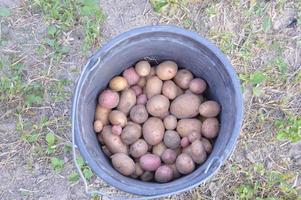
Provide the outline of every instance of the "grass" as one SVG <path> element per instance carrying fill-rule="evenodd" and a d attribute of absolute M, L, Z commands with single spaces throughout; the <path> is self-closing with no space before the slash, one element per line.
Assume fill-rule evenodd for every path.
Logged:
<path fill-rule="evenodd" d="M 278 129 L 277 134 L 277 139 L 280 140 L 288 140 L 294 143 L 301 141 L 301 117 L 289 117 L 288 119 L 284 120 L 277 120 L 275 123 Z"/>

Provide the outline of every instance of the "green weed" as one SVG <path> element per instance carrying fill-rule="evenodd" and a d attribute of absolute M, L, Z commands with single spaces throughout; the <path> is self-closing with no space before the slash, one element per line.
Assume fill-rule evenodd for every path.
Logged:
<path fill-rule="evenodd" d="M 68 176 L 68 179 L 71 183 L 75 182 L 79 180 L 79 176 L 77 172 L 73 172 Z"/>
<path fill-rule="evenodd" d="M 91 168 L 87 166 L 84 161 L 80 156 L 77 160 L 77 163 L 83 172 L 84 175 L 86 179 L 90 180 L 93 176 L 93 173 L 91 169 L 89 169 Z"/>
<path fill-rule="evenodd" d="M 278 140 L 288 140 L 294 143 L 300 141 L 301 139 L 301 117 L 291 117 L 286 120 L 277 120 L 275 123 L 278 129 L 277 136 L 276 136 Z"/>
<path fill-rule="evenodd" d="M 169 15 L 170 16 L 175 14 L 177 10 L 181 9 L 181 8 L 187 4 L 187 0 L 150 0 L 150 2 L 153 7 L 155 11 L 161 13 L 165 15 Z"/>
<path fill-rule="evenodd" d="M 251 84 L 252 86 L 252 91 L 254 96 L 258 97 L 262 95 L 263 91 L 261 87 L 261 84 L 265 82 L 267 78 L 264 72 L 258 71 L 255 72 L 250 74 L 239 74 L 240 79 L 241 79 L 244 84 Z"/>
<path fill-rule="evenodd" d="M 63 169 L 64 165 L 64 161 L 56 157 L 52 157 L 54 158 L 51 158 L 51 164 L 52 168 L 56 171 L 59 171 Z"/>

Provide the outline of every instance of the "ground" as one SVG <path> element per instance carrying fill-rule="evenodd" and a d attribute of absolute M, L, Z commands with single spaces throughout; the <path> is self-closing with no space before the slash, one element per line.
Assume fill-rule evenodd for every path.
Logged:
<path fill-rule="evenodd" d="M 301 4 L 299 0 L 278 1 L 248 0 L 218 1 L 202 0 L 151 0 L 127 0 L 119 1 L 115 0 L 95 2 L 94 0 L 0 0 L 0 164 L 0 199 L 98 199 L 99 197 L 88 197 L 85 193 L 82 181 L 78 180 L 70 150 L 71 140 L 70 111 L 72 94 L 76 81 L 87 58 L 113 36 L 135 27 L 154 24 L 173 24 L 193 30 L 214 43 L 226 54 L 241 79 L 245 110 L 244 121 L 237 147 L 229 160 L 223 165 L 218 173 L 208 181 L 193 190 L 166 198 L 173 199 L 301 199 L 301 132 Z M 87 165 L 80 162 L 86 177 L 90 179 L 91 187 L 103 188 L 109 192 L 115 191 L 94 176 Z"/>

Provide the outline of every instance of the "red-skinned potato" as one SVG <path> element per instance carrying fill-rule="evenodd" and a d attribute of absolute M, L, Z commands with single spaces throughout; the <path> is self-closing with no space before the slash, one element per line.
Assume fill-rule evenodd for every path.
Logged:
<path fill-rule="evenodd" d="M 149 63 L 146 61 L 140 61 L 135 65 L 135 69 L 138 75 L 143 77 L 147 76 L 150 72 L 151 71 L 151 67 Z"/>
<path fill-rule="evenodd" d="M 146 108 L 149 113 L 153 116 L 158 117 L 162 117 L 168 113 L 170 103 L 168 99 L 165 96 L 161 95 L 156 95 L 152 97 L 147 101 Z"/>
<path fill-rule="evenodd" d="M 180 142 L 182 148 L 186 148 L 185 147 L 189 146 L 189 141 L 188 137 L 183 137 Z"/>
<path fill-rule="evenodd" d="M 147 102 L 147 96 L 144 94 L 142 94 L 138 96 L 137 99 L 137 104 L 141 105 L 145 105 Z"/>
<path fill-rule="evenodd" d="M 127 145 L 124 144 L 119 136 L 113 134 L 111 129 L 113 128 L 110 126 L 105 126 L 102 131 L 101 133 L 103 140 L 104 144 L 106 145 L 110 152 L 114 154 L 117 153 L 123 153 L 127 154 L 128 153 L 128 149 Z"/>
<path fill-rule="evenodd" d="M 215 118 L 209 118 L 205 120 L 202 125 L 202 135 L 207 138 L 211 139 L 216 137 L 218 133 L 219 129 L 219 121 Z"/>
<path fill-rule="evenodd" d="M 194 141 L 191 145 L 191 153 L 190 155 L 194 162 L 198 164 L 200 164 L 204 162 L 206 160 L 207 156 L 205 149 L 201 141 L 199 140 Z"/>
<path fill-rule="evenodd" d="M 133 160 L 127 155 L 123 153 L 117 153 L 112 156 L 111 157 L 112 163 L 115 169 L 122 174 L 126 176 L 128 176 L 134 173 L 135 171 L 135 164 Z"/>
<path fill-rule="evenodd" d="M 195 131 L 199 133 L 201 133 L 202 125 L 201 121 L 195 118 L 191 118 L 193 119 L 183 119 L 179 120 L 177 124 L 177 128 L 176 130 L 180 135 L 182 137 L 187 137 L 191 132 Z"/>
<path fill-rule="evenodd" d="M 124 77 L 120 76 L 117 76 L 112 79 L 111 80 L 109 83 L 110 90 L 111 88 L 114 91 L 121 91 L 125 89 L 128 85 L 127 81 Z"/>
<path fill-rule="evenodd" d="M 157 169 L 161 164 L 161 162 L 160 157 L 159 157 L 156 155 L 148 153 L 149 154 L 146 154 L 140 157 L 140 158 L 139 162 L 142 169 L 148 171 L 156 171 Z"/>
<path fill-rule="evenodd" d="M 206 101 L 202 103 L 199 107 L 199 111 L 200 115 L 205 117 L 208 118 L 216 117 L 220 112 L 220 106 L 217 102 L 213 101 Z"/>
<path fill-rule="evenodd" d="M 155 175 L 155 179 L 158 183 L 159 182 L 163 183 L 171 181 L 173 177 L 173 171 L 171 167 L 167 165 L 163 165 L 161 166 L 156 170 Z"/>
<path fill-rule="evenodd" d="M 143 125 L 143 136 L 146 142 L 151 145 L 155 145 L 161 142 L 163 138 L 165 129 L 163 123 L 161 119 L 154 117 L 150 117 Z"/>
<path fill-rule="evenodd" d="M 109 116 L 109 120 L 112 125 L 118 125 L 122 127 L 124 127 L 127 123 L 127 119 L 126 115 L 122 112 L 118 110 L 114 110 L 110 112 Z"/>
<path fill-rule="evenodd" d="M 161 157 L 163 153 L 167 148 L 163 142 L 161 142 L 158 144 L 153 146 L 152 151 L 152 153 L 160 157 Z"/>
<path fill-rule="evenodd" d="M 123 75 L 123 76 L 127 81 L 130 86 L 133 85 L 137 84 L 140 78 L 139 76 L 133 67 L 129 68 L 125 70 L 124 71 L 122 75 Z"/>
<path fill-rule="evenodd" d="M 174 79 L 175 83 L 181 88 L 184 89 L 188 89 L 190 83 L 193 78 L 193 76 L 191 72 L 185 69 L 180 69 L 182 70 L 179 70 Z"/>
<path fill-rule="evenodd" d="M 142 88 L 140 86 L 136 85 L 132 86 L 131 89 L 135 92 L 136 96 L 140 96 L 138 95 L 142 94 Z"/>
<path fill-rule="evenodd" d="M 100 120 L 103 124 L 103 126 L 107 125 L 109 122 L 109 114 L 111 110 L 107 108 L 103 107 L 99 105 L 97 105 L 95 115 L 95 120 Z"/>
<path fill-rule="evenodd" d="M 188 138 L 189 142 L 191 143 L 195 141 L 196 140 L 200 140 L 201 138 L 201 133 L 196 131 L 191 131 L 193 132 L 189 133 Z"/>
<path fill-rule="evenodd" d="M 168 98 L 168 99 L 172 100 L 176 98 L 176 95 L 177 97 L 179 93 L 178 92 L 178 86 L 176 86 L 176 84 L 171 80 L 166 80 L 168 81 L 164 81 L 162 88 L 162 94 Z"/>
<path fill-rule="evenodd" d="M 128 123 L 128 125 L 122 129 L 121 137 L 122 141 L 126 144 L 132 144 L 138 140 L 141 136 L 142 135 L 141 130 L 141 126 L 139 124 L 133 123 Z"/>
<path fill-rule="evenodd" d="M 198 78 L 196 78 L 192 80 L 189 85 L 189 90 L 196 94 L 200 94 L 204 92 L 205 91 L 207 86 L 206 82 L 202 79 Z"/>
<path fill-rule="evenodd" d="M 106 108 L 110 109 L 115 108 L 118 104 L 120 99 L 119 98 L 119 94 L 117 92 L 110 90 L 104 90 L 99 96 L 98 101 L 99 105 Z"/>
<path fill-rule="evenodd" d="M 167 130 L 164 134 L 164 138 L 163 139 L 164 143 L 168 148 L 175 149 L 179 147 L 181 139 L 179 135 L 176 131 L 171 130 Z"/>
<path fill-rule="evenodd" d="M 132 157 L 137 158 L 138 158 L 147 153 L 148 149 L 148 145 L 147 144 L 143 139 L 139 139 L 130 146 L 130 150 L 129 152 Z"/>
<path fill-rule="evenodd" d="M 148 118 L 148 114 L 146 109 L 144 105 L 136 105 L 131 109 L 130 114 L 130 119 L 135 122 L 139 124 L 141 124 L 145 122 Z"/>
<path fill-rule="evenodd" d="M 161 93 L 163 83 L 162 80 L 160 80 L 157 76 L 153 76 L 151 77 L 147 80 L 145 88 L 145 92 L 149 100 L 152 97 Z"/>
<path fill-rule="evenodd" d="M 168 130 L 172 130 L 176 128 L 177 126 L 177 119 L 176 117 L 172 115 L 169 115 L 165 117 L 163 122 L 166 129 Z"/>
<path fill-rule="evenodd" d="M 210 141 L 204 138 L 202 138 L 201 141 L 204 147 L 206 152 L 209 153 L 213 152 L 212 151 L 212 145 Z"/>
<path fill-rule="evenodd" d="M 93 125 L 94 129 L 94 130 L 96 133 L 100 132 L 103 128 L 103 123 L 99 120 L 95 120 Z"/>
<path fill-rule="evenodd" d="M 169 80 L 175 77 L 177 73 L 178 67 L 176 63 L 172 61 L 165 61 L 161 63 L 156 67 L 156 75 L 162 80 Z"/>
<path fill-rule="evenodd" d="M 177 157 L 177 153 L 174 150 L 170 149 L 166 149 L 163 153 L 161 157 L 162 161 L 167 164 L 171 164 L 174 163 Z"/>
<path fill-rule="evenodd" d="M 197 95 L 186 93 L 183 94 L 175 98 L 172 102 L 170 106 L 170 113 L 176 117 L 180 119 L 187 118 L 191 118 L 197 116 L 199 113 L 199 109 L 201 101 Z"/>
<path fill-rule="evenodd" d="M 176 160 L 176 167 L 178 171 L 182 174 L 188 174 L 195 170 L 195 165 L 192 159 L 188 154 L 184 153 L 183 153 L 179 155 Z"/>
<path fill-rule="evenodd" d="M 121 94 L 119 103 L 117 107 L 117 109 L 121 111 L 122 112 L 127 115 L 132 107 L 136 104 L 136 96 L 135 92 L 131 89 L 124 89 Z"/>
<path fill-rule="evenodd" d="M 122 127 L 119 125 L 113 125 L 112 128 L 112 132 L 115 136 L 116 135 L 120 136 L 122 132 Z"/>

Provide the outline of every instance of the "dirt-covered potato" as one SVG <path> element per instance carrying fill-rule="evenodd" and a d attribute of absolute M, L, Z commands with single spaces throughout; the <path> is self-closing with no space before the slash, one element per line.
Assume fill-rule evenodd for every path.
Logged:
<path fill-rule="evenodd" d="M 205 137 L 210 139 L 216 137 L 218 133 L 219 129 L 219 121 L 215 118 L 209 118 L 205 120 L 202 125 L 202 135 Z"/>
<path fill-rule="evenodd" d="M 100 132 L 103 128 L 103 123 L 99 120 L 95 120 L 93 125 L 94 129 L 94 130 L 96 133 Z"/>
<path fill-rule="evenodd" d="M 111 90 L 116 91 L 121 91 L 125 89 L 128 85 L 127 81 L 124 77 L 120 76 L 118 76 L 114 77 L 109 83 L 109 86 Z"/>
<path fill-rule="evenodd" d="M 109 116 L 109 120 L 112 125 L 118 125 L 122 127 L 124 127 L 127 123 L 127 119 L 126 115 L 122 112 L 118 110 L 114 110 L 110 112 Z"/>
<path fill-rule="evenodd" d="M 132 144 L 138 140 L 141 136 L 142 135 L 141 130 L 141 126 L 138 124 L 134 123 L 130 123 L 122 129 L 121 137 L 122 141 L 126 144 Z"/>
<path fill-rule="evenodd" d="M 141 77 L 138 82 L 137 84 L 140 88 L 144 88 L 144 87 L 146 84 L 146 78 L 145 77 Z"/>
<path fill-rule="evenodd" d="M 199 111 L 200 115 L 208 118 L 215 117 L 220 113 L 220 106 L 217 102 L 213 101 L 206 101 L 199 106 Z"/>
<path fill-rule="evenodd" d="M 180 142 L 182 148 L 186 148 L 185 147 L 189 146 L 189 141 L 188 137 L 183 137 Z"/>
<path fill-rule="evenodd" d="M 117 153 L 112 156 L 111 157 L 112 163 L 115 169 L 122 174 L 126 176 L 128 176 L 134 173 L 135 171 L 135 164 L 133 160 L 127 155 L 123 153 Z"/>
<path fill-rule="evenodd" d="M 171 80 L 166 80 L 168 81 L 164 81 L 162 88 L 162 94 L 168 98 L 168 99 L 172 100 L 177 97 L 179 93 L 178 92 L 178 86 L 176 86 L 176 84 Z"/>
<path fill-rule="evenodd" d="M 161 142 L 163 138 L 165 129 L 163 123 L 161 119 L 154 117 L 150 117 L 143 125 L 143 136 L 146 142 L 151 145 L 155 145 Z"/>
<path fill-rule="evenodd" d="M 112 128 L 112 132 L 115 136 L 116 135 L 120 136 L 122 132 L 122 127 L 119 125 L 113 125 Z"/>
<path fill-rule="evenodd" d="M 147 76 L 150 72 L 151 68 L 151 64 L 150 66 L 149 62 L 142 60 L 144 61 L 140 61 L 135 65 L 135 69 L 138 75 L 143 77 Z"/>
<path fill-rule="evenodd" d="M 172 115 L 169 115 L 165 117 L 163 121 L 165 128 L 165 129 L 170 130 L 172 130 L 176 128 L 177 126 L 177 121 L 176 117 Z"/>
<path fill-rule="evenodd" d="M 137 99 L 137 104 L 141 105 L 145 105 L 147 102 L 147 96 L 144 94 L 142 94 L 138 96 Z"/>
<path fill-rule="evenodd" d="M 180 177 L 181 175 L 178 171 L 175 164 L 169 165 L 171 168 L 173 172 L 173 179 L 176 179 Z"/>
<path fill-rule="evenodd" d="M 140 177 L 141 180 L 147 182 L 152 181 L 154 176 L 154 173 L 149 171 L 145 171 Z"/>
<path fill-rule="evenodd" d="M 123 74 L 122 74 L 125 79 L 126 79 L 128 84 L 131 86 L 137 84 L 140 78 L 139 76 L 133 67 L 132 67 L 130 68 L 129 68 L 123 71 Z"/>
<path fill-rule="evenodd" d="M 206 160 L 207 156 L 205 149 L 201 141 L 199 140 L 194 141 L 191 145 L 191 153 L 190 155 L 194 162 L 198 164 L 200 164 L 204 162 Z"/>
<path fill-rule="evenodd" d="M 104 143 L 112 154 L 119 153 L 123 153 L 128 154 L 128 147 L 126 144 L 122 142 L 121 138 L 118 136 L 113 134 L 111 129 L 113 128 L 110 126 L 105 126 L 102 131 L 101 133 L 103 140 Z"/>
<path fill-rule="evenodd" d="M 136 162 L 135 165 L 135 170 L 133 174 L 130 176 L 133 178 L 137 178 L 143 174 L 144 172 L 144 170 L 143 170 L 138 162 Z"/>
<path fill-rule="evenodd" d="M 146 108 L 149 114 L 156 117 L 162 117 L 168 113 L 170 103 L 168 99 L 165 96 L 161 95 L 156 95 L 152 97 L 147 101 Z"/>
<path fill-rule="evenodd" d="M 98 101 L 99 105 L 106 108 L 110 109 L 114 108 L 118 105 L 119 101 L 119 94 L 117 92 L 110 90 L 104 90 L 99 96 Z"/>
<path fill-rule="evenodd" d="M 206 152 L 209 153 L 213 152 L 212 151 L 212 145 L 210 141 L 204 138 L 202 138 L 201 141 L 204 147 Z"/>
<path fill-rule="evenodd" d="M 152 151 L 152 153 L 160 157 L 161 157 L 163 153 L 167 148 L 163 142 L 161 142 L 158 144 L 153 146 Z"/>
<path fill-rule="evenodd" d="M 111 111 L 110 109 L 103 107 L 99 105 L 97 105 L 95 115 L 95 120 L 100 120 L 102 122 L 103 126 L 107 125 L 109 122 L 109 114 Z"/>
<path fill-rule="evenodd" d="M 178 67 L 176 63 L 172 61 L 165 61 L 161 63 L 156 67 L 156 75 L 162 80 L 169 80 L 175 77 L 177 73 Z"/>
<path fill-rule="evenodd" d="M 136 104 L 136 96 L 135 92 L 131 89 L 124 89 L 121 94 L 119 103 L 117 107 L 117 109 L 126 114 L 127 115 L 132 107 Z"/>
<path fill-rule="evenodd" d="M 180 135 L 182 137 L 187 137 L 191 132 L 195 131 L 199 133 L 201 133 L 202 124 L 201 121 L 195 118 L 190 118 L 192 119 L 183 119 L 179 120 L 177 124 L 177 128 L 176 130 Z"/>
<path fill-rule="evenodd" d="M 137 158 L 141 157 L 142 155 L 146 154 L 146 153 L 148 150 L 148 146 L 144 139 L 139 139 L 131 145 L 130 148 L 129 152 L 132 157 Z"/>
<path fill-rule="evenodd" d="M 136 105 L 131 109 L 130 114 L 130 119 L 135 122 L 139 124 L 141 124 L 145 122 L 148 118 L 148 114 L 146 109 L 144 105 Z"/>
<path fill-rule="evenodd" d="M 207 86 L 206 82 L 202 79 L 198 78 L 196 78 L 192 80 L 189 85 L 189 90 L 196 94 L 200 94 L 204 92 L 206 90 Z"/>
<path fill-rule="evenodd" d="M 184 89 L 188 89 L 190 83 L 193 78 L 193 76 L 191 72 L 185 69 L 180 69 L 182 70 L 179 70 L 174 79 L 175 83 L 181 88 Z"/>
<path fill-rule="evenodd" d="M 171 130 L 167 130 L 164 134 L 164 138 L 163 139 L 164 143 L 168 148 L 175 149 L 179 147 L 181 139 L 179 135 L 176 131 Z"/>
<path fill-rule="evenodd" d="M 106 146 L 104 146 L 106 145 L 102 146 L 102 150 L 105 155 L 109 157 L 112 155 L 112 154 Z"/>
<path fill-rule="evenodd" d="M 200 140 L 201 138 L 201 133 L 196 131 L 193 131 L 188 134 L 188 139 L 190 143 L 194 142 L 196 140 Z"/>
<path fill-rule="evenodd" d="M 166 149 L 163 153 L 161 157 L 162 161 L 167 164 L 171 164 L 174 163 L 177 157 L 177 153 L 174 150 L 170 149 Z"/>
<path fill-rule="evenodd" d="M 159 157 L 156 155 L 148 153 L 149 154 L 146 154 L 140 157 L 139 162 L 142 169 L 148 171 L 156 171 L 157 169 L 161 164 L 161 162 L 160 157 Z"/>
<path fill-rule="evenodd" d="M 131 89 L 135 92 L 136 96 L 140 96 L 138 95 L 142 94 L 142 88 L 140 86 L 136 85 L 132 86 Z"/>
<path fill-rule="evenodd" d="M 192 159 L 188 154 L 184 153 L 183 153 L 179 155 L 176 160 L 176 167 L 178 171 L 182 174 L 188 174 L 195 170 L 195 164 Z"/>
<path fill-rule="evenodd" d="M 145 88 L 145 92 L 147 96 L 148 100 L 149 99 L 152 97 L 161 93 L 163 83 L 162 80 L 160 80 L 157 76 L 153 76 L 151 77 L 147 80 Z"/>
<path fill-rule="evenodd" d="M 162 183 L 171 181 L 173 177 L 173 171 L 171 167 L 167 165 L 163 165 L 161 166 L 156 170 L 155 175 L 155 179 L 157 182 L 161 182 Z"/>
<path fill-rule="evenodd" d="M 187 118 L 191 118 L 196 116 L 199 114 L 200 100 L 198 96 L 193 94 L 185 93 L 175 98 L 172 102 L 170 106 L 170 113 L 174 115 L 176 117 L 180 119 Z"/>

